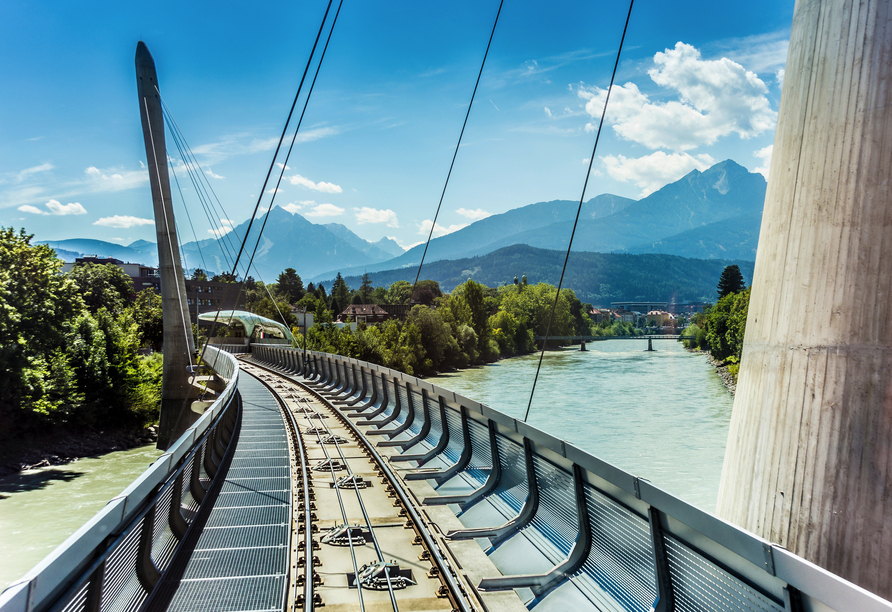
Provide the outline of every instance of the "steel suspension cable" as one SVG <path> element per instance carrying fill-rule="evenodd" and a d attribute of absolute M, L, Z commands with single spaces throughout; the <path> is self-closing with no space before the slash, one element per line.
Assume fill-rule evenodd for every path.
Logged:
<path fill-rule="evenodd" d="M 218 215 L 216 223 L 213 218 L 215 213 L 213 201 L 204 186 L 206 184 L 224 215 L 226 212 L 209 182 L 204 175 L 198 162 L 180 130 L 171 112 L 162 99 L 163 108 L 168 125 L 171 126 L 171 135 L 183 160 L 184 165 L 201 202 L 208 220 L 211 225 L 223 226 L 222 219 Z M 266 292 L 283 323 L 287 326 L 287 321 L 255 265 L 254 270 L 263 285 Z M 233 248 L 228 232 L 219 238 L 223 248 L 220 252 L 226 260 L 231 262 L 231 254 L 226 247 Z M 176 173 L 171 166 L 188 217 L 191 225 L 191 217 L 185 203 Z M 206 267 L 200 245 L 196 235 L 196 243 L 203 262 Z M 244 289 L 243 286 L 236 298 L 236 304 Z M 234 228 L 231 233 L 241 240 Z M 246 278 L 250 270 L 250 262 L 249 267 L 246 271 Z M 204 180 L 196 180 L 196 174 L 200 178 Z M 218 311 L 223 310 L 221 305 Z M 194 227 L 192 233 L 195 237 Z"/>
<path fill-rule="evenodd" d="M 597 132 L 588 166 L 580 199 L 559 281 L 555 298 L 551 311 L 531 391 L 527 408 L 523 421 L 526 422 L 529 415 L 550 332 L 561 290 L 563 281 L 580 215 L 599 140 L 603 126 L 608 103 L 617 72 L 621 54 L 632 10 L 634 0 L 630 0 L 629 7 L 617 53 L 609 85 L 607 91 Z"/>
<path fill-rule="evenodd" d="M 233 266 L 232 275 L 237 274 L 237 266 L 239 262 L 262 200 L 264 192 L 275 165 L 275 161 L 280 150 L 303 86 L 318 44 L 319 40 L 324 29 L 331 6 L 333 0 L 329 0 L 321 23 L 309 56 L 295 96 L 288 114 L 287 118 L 271 161 L 270 166 L 259 193 L 257 202 L 243 240 Z"/>
<path fill-rule="evenodd" d="M 265 216 L 249 261 L 248 268 L 252 265 L 256 253 L 277 194 L 286 168 L 296 141 L 297 136 L 307 109 L 308 104 L 313 91 L 340 12 L 344 0 L 340 0 L 338 7 L 331 26 L 311 83 L 299 118 L 295 128 L 293 136 L 279 174 L 276 185 L 272 192 L 268 210 Z"/>
<path fill-rule="evenodd" d="M 454 153 L 434 217 L 431 227 L 419 265 L 409 298 L 410 302 L 415 290 L 438 217 L 445 195 L 461 143 L 462 139 L 474 101 L 482 74 L 491 45 L 502 8 L 504 0 L 500 0 L 499 7 L 494 22 L 490 37 L 484 54 L 466 114 L 455 149 Z"/>

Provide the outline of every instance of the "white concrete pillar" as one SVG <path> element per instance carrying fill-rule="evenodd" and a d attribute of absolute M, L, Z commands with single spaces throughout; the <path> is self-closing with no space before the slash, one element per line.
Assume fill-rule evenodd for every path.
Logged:
<path fill-rule="evenodd" d="M 889 190 L 892 171 L 892 2 L 888 0 L 797 0 L 757 257 L 742 360 L 716 513 L 886 598 L 892 598 L 892 288 L 892 202 Z"/>

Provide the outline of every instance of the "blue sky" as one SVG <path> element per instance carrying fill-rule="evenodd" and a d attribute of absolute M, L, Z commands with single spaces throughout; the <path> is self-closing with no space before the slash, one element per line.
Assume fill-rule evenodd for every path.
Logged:
<path fill-rule="evenodd" d="M 325 2 L 269 3 L 261 7 L 232 2 L 139 4 L 115 2 L 32 2 L 5 0 L 0 11 L 0 225 L 25 228 L 39 239 L 94 238 L 126 244 L 138 239 L 155 240 L 134 73 L 136 42 L 144 40 L 155 58 L 162 94 L 233 222 L 250 216 L 325 7 Z M 276 203 L 317 223 L 341 222 L 369 241 L 390 235 L 405 247 L 426 239 L 497 8 L 498 2 L 365 2 L 346 0 Z M 637 0 L 586 199 L 607 192 L 637 198 L 691 171 L 730 157 L 751 170 L 768 169 L 793 8 L 793 0 L 728 3 Z M 628 5 L 620 2 L 540 3 L 506 0 L 434 235 L 452 231 L 481 217 L 542 200 L 579 199 L 603 98 Z M 199 239 L 227 230 L 205 220 L 194 193 L 184 192 Z M 183 242 L 194 239 L 182 220 L 182 202 L 174 196 Z"/>

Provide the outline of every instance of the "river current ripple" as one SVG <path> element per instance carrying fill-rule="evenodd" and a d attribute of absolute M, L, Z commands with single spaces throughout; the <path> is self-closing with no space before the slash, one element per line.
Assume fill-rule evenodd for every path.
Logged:
<path fill-rule="evenodd" d="M 529 417 L 529 423 L 661 488 L 709 512 L 714 512 L 733 399 L 703 354 L 688 353 L 676 340 L 653 341 L 655 352 L 646 352 L 646 340 L 608 340 L 588 343 L 585 353 L 576 347 L 546 352 Z M 504 360 L 494 364 L 434 377 L 431 381 L 521 420 L 525 414 L 539 355 L 535 354 Z"/>

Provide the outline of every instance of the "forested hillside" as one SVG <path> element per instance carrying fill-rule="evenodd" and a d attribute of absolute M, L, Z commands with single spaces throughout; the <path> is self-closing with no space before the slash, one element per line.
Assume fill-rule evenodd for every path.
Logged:
<path fill-rule="evenodd" d="M 570 258 L 563 286 L 573 288 L 580 300 L 599 306 L 609 306 L 610 302 L 636 300 L 679 301 L 716 300 L 715 281 L 730 262 L 738 264 L 747 282 L 751 282 L 754 263 L 746 261 L 704 260 L 657 254 L 610 254 L 573 252 Z M 443 291 L 449 291 L 470 278 L 489 286 L 499 286 L 525 274 L 531 284 L 541 283 L 557 284 L 565 254 L 559 251 L 539 249 L 525 245 L 514 245 L 482 256 L 457 260 L 441 260 L 424 266 L 421 277 L 438 281 Z M 375 286 L 387 286 L 399 280 L 413 282 L 416 271 L 413 267 L 368 274 Z M 350 286 L 359 286 L 362 277 L 344 277 Z M 333 281 L 326 281 L 324 285 L 331 287 Z"/>

